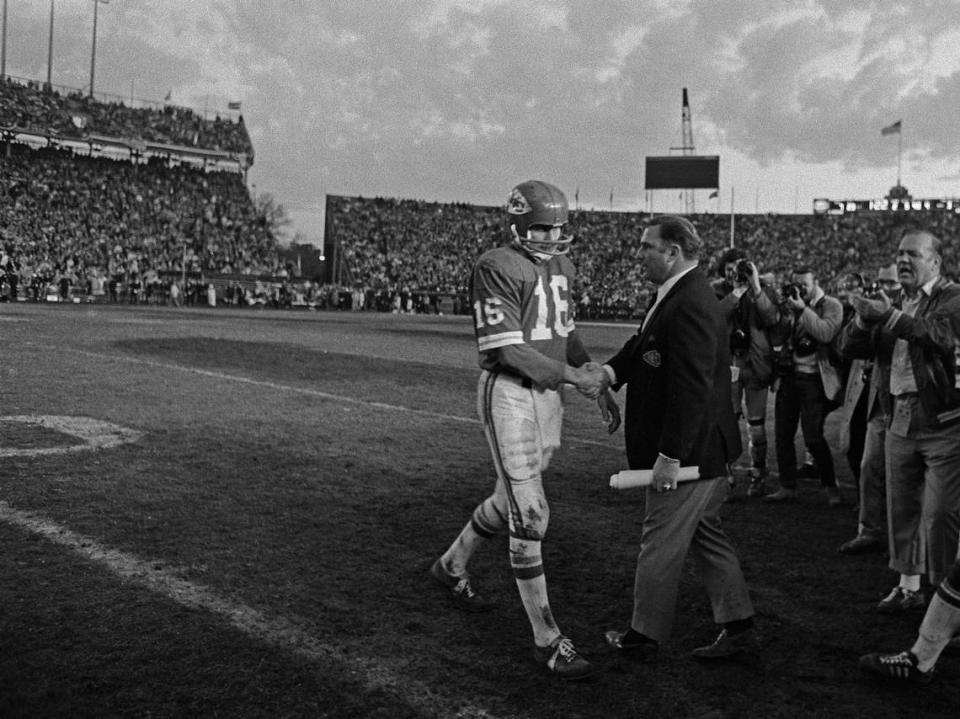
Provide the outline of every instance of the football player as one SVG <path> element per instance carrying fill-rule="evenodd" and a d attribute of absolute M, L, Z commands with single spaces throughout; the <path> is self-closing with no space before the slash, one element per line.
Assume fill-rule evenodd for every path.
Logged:
<path fill-rule="evenodd" d="M 505 530 L 509 533 L 510 564 L 535 638 L 534 658 L 562 679 L 578 680 L 594 674 L 594 667 L 578 653 L 571 641 L 561 633 L 550 609 L 540 547 L 549 522 L 549 508 L 541 479 L 554 451 L 559 447 L 563 413 L 562 384 L 572 384 L 586 396 L 597 399 L 610 433 L 620 424 L 620 412 L 607 388 L 609 380 L 599 364 L 592 363 L 574 325 L 571 291 L 575 268 L 566 256 L 573 238 L 565 232 L 569 208 L 563 192 L 547 182 L 532 180 L 517 185 L 510 194 L 506 210 L 511 243 L 484 253 L 474 266 L 471 282 L 471 297 L 481 373 L 478 384 L 478 409 L 498 477 L 492 494 L 476 507 L 464 529 L 431 569 L 432 576 L 449 590 L 456 605 L 469 612 L 487 611 L 493 607 L 473 590 L 466 566 L 477 546 Z"/>

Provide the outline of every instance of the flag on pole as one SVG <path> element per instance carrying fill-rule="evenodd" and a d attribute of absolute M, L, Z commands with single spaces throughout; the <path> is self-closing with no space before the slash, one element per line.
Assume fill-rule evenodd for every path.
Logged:
<path fill-rule="evenodd" d="M 901 134 L 901 120 L 896 121 L 896 122 L 881 129 L 881 135 L 885 136 L 893 134 Z"/>
<path fill-rule="evenodd" d="M 575 195 L 575 207 L 579 209 L 579 185 L 576 186 Z"/>
<path fill-rule="evenodd" d="M 232 101 L 228 102 L 228 109 L 231 110 L 240 110 L 241 108 L 241 102 L 239 101 Z"/>
<path fill-rule="evenodd" d="M 165 96 L 164 101 L 164 102 L 168 102 L 171 100 L 172 94 L 172 89 L 170 89 Z"/>

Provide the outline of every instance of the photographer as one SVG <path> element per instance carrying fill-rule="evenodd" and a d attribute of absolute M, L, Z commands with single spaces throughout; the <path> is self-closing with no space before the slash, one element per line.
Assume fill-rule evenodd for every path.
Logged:
<path fill-rule="evenodd" d="M 732 362 L 732 396 L 733 408 L 738 420 L 744 416 L 743 408 L 745 404 L 748 431 L 750 460 L 750 484 L 747 490 L 747 496 L 763 496 L 767 470 L 767 439 L 765 425 L 769 389 L 773 380 L 773 354 L 769 331 L 779 321 L 779 311 L 774 301 L 762 287 L 757 266 L 746 258 L 742 250 L 730 248 L 720 257 L 720 266 L 724 274 L 724 281 L 714 284 L 727 323 Z"/>
<path fill-rule="evenodd" d="M 775 410 L 775 445 L 781 487 L 778 491 L 765 497 L 766 502 L 795 501 L 797 494 L 797 461 L 794 440 L 799 422 L 806 447 L 814 459 L 819 470 L 821 484 L 826 490 L 829 506 L 841 506 L 842 499 L 836 483 L 832 454 L 824 436 L 825 419 L 837 399 L 842 388 L 839 374 L 831 358 L 831 345 L 841 326 L 843 311 L 839 300 L 824 293 L 810 268 L 802 267 L 794 270 L 791 283 L 784 287 L 781 294 L 781 321 L 777 331 L 783 342 L 777 357 L 779 383 L 776 389 Z"/>

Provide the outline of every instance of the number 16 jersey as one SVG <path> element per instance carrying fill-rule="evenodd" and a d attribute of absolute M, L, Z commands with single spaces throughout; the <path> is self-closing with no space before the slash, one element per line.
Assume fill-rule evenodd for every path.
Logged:
<path fill-rule="evenodd" d="M 480 364 L 483 369 L 494 371 L 505 369 L 498 362 L 497 348 L 517 344 L 527 344 L 545 356 L 566 364 L 568 334 L 575 329 L 571 296 L 572 279 L 575 271 L 572 262 L 565 256 L 556 256 L 537 263 L 516 246 L 505 246 L 490 250 L 481 256 L 474 267 L 471 283 L 471 299 Z"/>

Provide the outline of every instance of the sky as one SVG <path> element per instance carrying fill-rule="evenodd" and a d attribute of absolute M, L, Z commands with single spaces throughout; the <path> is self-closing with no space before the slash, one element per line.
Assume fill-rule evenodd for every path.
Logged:
<path fill-rule="evenodd" d="M 960 4 L 955 0 L 111 0 L 98 6 L 94 90 L 123 98 L 173 102 L 212 116 L 238 100 L 257 155 L 247 179 L 254 193 L 269 193 L 284 206 L 302 240 L 321 244 L 326 194 L 499 205 L 520 181 L 537 177 L 556 184 L 584 209 L 667 212 L 686 208 L 680 191 L 644 192 L 644 157 L 682 154 L 682 88 L 688 88 L 695 154 L 720 156 L 719 197 L 700 190 L 692 197 L 696 212 L 811 212 L 813 198 L 870 199 L 883 197 L 899 178 L 915 198 L 960 197 Z M 55 0 L 51 82 L 73 88 L 89 88 L 95 0 Z M 50 0 L 7 0 L 6 74 L 44 81 L 48 74 Z M 881 128 L 902 120 L 902 135 L 881 136 Z"/>

